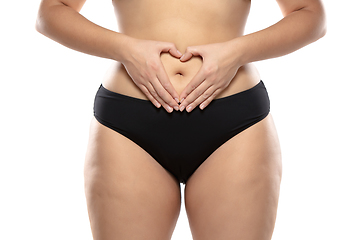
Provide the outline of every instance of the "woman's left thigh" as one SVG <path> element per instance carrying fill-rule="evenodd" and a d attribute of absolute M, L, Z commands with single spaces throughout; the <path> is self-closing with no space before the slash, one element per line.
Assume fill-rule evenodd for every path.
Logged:
<path fill-rule="evenodd" d="M 266 118 L 240 133 L 225 143 L 212 154 L 194 173 L 189 179 L 185 187 L 185 204 L 191 230 L 194 240 L 216 240 L 220 239 L 233 240 L 270 240 L 273 232 L 276 216 L 282 171 L 280 146 L 276 130 L 270 113 Z"/>

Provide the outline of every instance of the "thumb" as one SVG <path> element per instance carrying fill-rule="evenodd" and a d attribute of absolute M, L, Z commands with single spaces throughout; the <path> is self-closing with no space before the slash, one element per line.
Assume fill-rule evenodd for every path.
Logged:
<path fill-rule="evenodd" d="M 189 60 L 190 59 L 194 56 L 201 56 L 201 53 L 200 53 L 198 48 L 196 47 L 187 47 L 185 53 L 181 56 L 180 61 L 184 62 Z"/>
<path fill-rule="evenodd" d="M 162 49 L 162 52 L 168 52 L 173 56 L 177 58 L 179 58 L 183 55 L 182 54 L 176 47 L 174 43 L 164 43 L 164 45 Z"/>

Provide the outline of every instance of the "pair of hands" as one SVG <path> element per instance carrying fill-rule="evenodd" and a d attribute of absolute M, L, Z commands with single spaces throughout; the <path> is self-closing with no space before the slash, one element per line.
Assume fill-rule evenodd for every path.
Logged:
<path fill-rule="evenodd" d="M 219 93 L 227 87 L 235 75 L 239 67 L 241 66 L 238 55 L 234 53 L 234 46 L 235 42 L 231 41 L 226 42 L 188 47 L 184 54 L 177 50 L 176 45 L 172 43 L 130 38 L 123 54 L 122 61 L 128 73 L 135 83 L 154 105 L 158 108 L 162 106 L 170 113 L 175 109 L 176 110 L 191 112 L 196 107 L 200 104 L 200 109 L 204 109 Z M 203 64 L 198 72 L 185 88 L 179 96 L 169 79 L 160 58 L 161 52 L 167 52 L 184 63 L 189 60 L 194 56 L 201 56 L 203 60 Z"/>

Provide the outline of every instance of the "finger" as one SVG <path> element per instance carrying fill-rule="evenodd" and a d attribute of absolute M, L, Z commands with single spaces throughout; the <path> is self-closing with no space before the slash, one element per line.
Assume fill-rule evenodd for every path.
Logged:
<path fill-rule="evenodd" d="M 212 87 L 205 83 L 206 84 L 202 84 L 195 89 L 181 104 L 180 107 L 180 111 L 184 110 L 186 107 L 186 111 L 190 112 L 199 104 L 205 100 L 205 98 L 209 97 L 211 94 L 208 92 L 205 91 Z"/>
<path fill-rule="evenodd" d="M 154 80 L 156 81 L 150 82 L 152 90 L 150 92 L 157 101 L 160 102 L 164 109 L 170 113 L 172 112 L 174 108 L 177 110 L 179 110 L 179 106 L 178 105 L 175 101 L 176 100 L 172 99 L 168 92 L 163 88 L 158 79 Z M 173 107 L 166 102 L 171 100 L 175 102 L 175 106 Z"/>
<path fill-rule="evenodd" d="M 195 100 L 194 99 L 193 103 L 189 104 L 187 108 L 186 109 L 187 112 L 190 112 L 197 107 L 197 106 L 205 101 L 214 93 L 215 87 L 211 86 L 202 94 Z"/>
<path fill-rule="evenodd" d="M 219 94 L 222 90 L 220 88 L 216 89 L 215 87 L 211 86 L 201 95 L 192 103 L 186 108 L 187 112 L 191 112 L 194 109 L 200 104 L 199 108 L 202 110 Z"/>
<path fill-rule="evenodd" d="M 202 54 L 200 52 L 199 47 L 187 47 L 185 53 L 181 56 L 180 61 L 184 62 L 189 60 L 190 59 L 194 56 L 202 56 Z"/>
<path fill-rule="evenodd" d="M 184 99 L 186 99 L 190 93 L 196 89 L 199 85 L 203 83 L 206 77 L 205 76 L 204 68 L 202 67 L 201 67 L 197 74 L 194 77 L 187 85 L 181 93 L 179 98 L 181 103 L 183 103 Z"/>
<path fill-rule="evenodd" d="M 170 114 L 173 110 L 173 108 L 171 107 L 163 101 L 156 91 L 152 84 L 153 83 L 149 83 L 148 87 L 147 85 L 146 87 L 149 92 L 151 97 L 153 97 L 159 104 L 160 102 L 160 106 L 159 107 L 163 106 L 165 110 L 169 112 Z"/>
<path fill-rule="evenodd" d="M 140 89 L 147 97 L 155 106 L 155 107 L 160 108 L 162 106 L 150 93 L 146 87 L 147 86 L 142 85 L 138 87 L 140 88 Z"/>
<path fill-rule="evenodd" d="M 182 54 L 176 47 L 174 43 L 164 43 L 163 48 L 162 46 L 161 52 L 168 52 L 173 56 L 177 58 L 179 58 L 183 55 Z"/>
<path fill-rule="evenodd" d="M 199 107 L 200 107 L 201 111 L 202 110 L 209 105 L 212 100 L 223 90 L 220 89 L 218 89 L 214 91 L 210 96 L 211 97 L 209 97 L 202 102 Z"/>
<path fill-rule="evenodd" d="M 203 95 L 200 95 L 195 101 L 191 103 L 186 107 L 186 111 L 189 112 L 190 112 L 197 107 L 200 103 L 204 101 L 204 99 Z"/>
<path fill-rule="evenodd" d="M 173 108 L 178 107 L 179 100 L 179 96 L 177 92 L 170 81 L 168 76 L 166 73 L 164 68 L 162 64 L 161 65 L 161 66 L 157 72 L 157 77 L 159 82 L 160 82 L 162 87 L 166 90 L 167 94 L 165 94 L 163 100 L 169 104 L 169 105 L 175 107 Z M 155 88 L 157 91 L 159 90 Z"/>

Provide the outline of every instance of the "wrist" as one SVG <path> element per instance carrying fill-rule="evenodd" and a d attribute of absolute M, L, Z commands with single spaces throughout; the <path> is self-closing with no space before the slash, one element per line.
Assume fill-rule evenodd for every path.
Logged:
<path fill-rule="evenodd" d="M 115 46 L 116 46 L 113 52 L 114 52 L 114 56 L 113 59 L 121 63 L 124 63 L 128 57 L 129 48 L 131 47 L 131 43 L 134 38 L 131 37 L 124 34 L 119 33 L 116 39 L 116 43 Z"/>
<path fill-rule="evenodd" d="M 239 66 L 240 67 L 250 62 L 248 57 L 247 50 L 242 37 L 238 37 L 231 40 L 230 39 L 231 48 L 232 46 L 232 51 L 234 54 L 236 58 L 236 61 Z"/>

